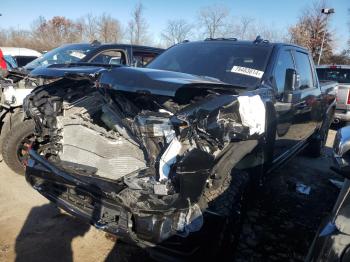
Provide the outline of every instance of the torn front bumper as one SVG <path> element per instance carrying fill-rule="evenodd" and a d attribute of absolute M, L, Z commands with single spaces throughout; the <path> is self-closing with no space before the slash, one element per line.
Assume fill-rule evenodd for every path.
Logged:
<path fill-rule="evenodd" d="M 70 174 L 57 168 L 31 149 L 29 153 L 31 157 L 26 170 L 26 179 L 29 184 L 41 194 L 67 212 L 89 223 L 102 230 L 115 235 L 126 242 L 134 244 L 143 247 L 153 247 L 157 244 L 175 235 L 172 225 L 177 224 L 182 210 L 175 210 L 170 211 L 158 210 L 144 211 L 140 210 L 136 212 L 132 210 L 119 201 L 116 193 L 124 186 L 115 182 L 92 177 Z"/>

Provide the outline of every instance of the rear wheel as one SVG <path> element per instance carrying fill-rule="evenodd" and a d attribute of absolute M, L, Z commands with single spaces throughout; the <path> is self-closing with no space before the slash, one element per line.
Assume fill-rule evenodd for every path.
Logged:
<path fill-rule="evenodd" d="M 327 116 L 318 132 L 317 136 L 314 138 L 312 138 L 308 145 L 306 149 L 306 152 L 309 156 L 314 157 L 319 157 L 322 153 L 324 147 L 326 143 L 330 126 L 333 121 L 334 111 L 333 109 Z"/>
<path fill-rule="evenodd" d="M 28 154 L 29 149 L 34 146 L 34 129 L 35 125 L 33 119 L 28 120 L 16 122 L 11 131 L 6 134 L 2 146 L 2 152 L 3 158 L 5 162 L 12 170 L 18 174 L 23 175 L 25 171 L 25 166 L 27 163 L 29 155 Z"/>
<path fill-rule="evenodd" d="M 220 187 L 214 190 L 207 190 L 204 194 L 209 206 L 208 210 L 217 214 L 222 217 L 223 221 L 220 226 L 217 237 L 214 238 L 211 254 L 215 257 L 219 257 L 225 260 L 229 260 L 233 255 L 234 247 L 237 243 L 241 230 L 244 206 L 246 202 L 244 196 L 249 184 L 249 176 L 247 172 L 238 170 L 234 170 L 231 175 L 227 175 Z"/>
<path fill-rule="evenodd" d="M 327 140 L 328 134 L 329 129 L 327 128 L 326 130 L 322 130 L 317 138 L 313 138 L 310 142 L 307 148 L 307 154 L 312 157 L 317 157 L 321 156 L 322 152 Z"/>

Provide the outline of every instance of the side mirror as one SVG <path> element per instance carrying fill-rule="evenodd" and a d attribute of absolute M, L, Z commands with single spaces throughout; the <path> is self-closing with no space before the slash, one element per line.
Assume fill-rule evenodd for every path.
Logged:
<path fill-rule="evenodd" d="M 293 99 L 293 92 L 295 89 L 296 84 L 297 86 L 298 76 L 296 70 L 292 69 L 286 69 L 285 81 L 284 86 L 283 98 L 283 102 L 287 103 L 291 103 Z"/>
<path fill-rule="evenodd" d="M 285 84 L 284 88 L 285 92 L 287 92 L 294 91 L 297 83 L 297 78 L 298 78 L 296 70 L 292 69 L 287 69 L 286 71 L 285 80 Z"/>
<path fill-rule="evenodd" d="M 335 166 L 331 167 L 332 170 L 343 176 L 348 179 L 350 179 L 350 126 L 347 126 L 342 128 L 338 130 L 336 135 L 335 138 L 333 146 L 333 156 L 335 164 Z"/>

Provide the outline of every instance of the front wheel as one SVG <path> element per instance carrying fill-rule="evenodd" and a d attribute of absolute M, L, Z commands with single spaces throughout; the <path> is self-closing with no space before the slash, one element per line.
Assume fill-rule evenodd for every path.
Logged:
<path fill-rule="evenodd" d="M 24 120 L 22 119 L 23 115 L 23 111 L 22 108 L 16 108 L 12 110 L 11 110 L 6 113 L 4 118 L 2 122 L 3 122 L 0 132 L 0 151 L 2 148 L 2 144 L 4 140 L 4 139 L 9 132 L 11 132 L 12 127 L 18 122 Z"/>
<path fill-rule="evenodd" d="M 13 127 L 10 132 L 8 132 L 4 138 L 2 146 L 2 155 L 5 162 L 13 171 L 20 175 L 24 175 L 25 171 L 25 166 L 27 163 L 29 155 L 28 154 L 29 149 L 34 146 L 34 131 L 35 125 L 33 119 L 22 121 L 17 122 Z"/>
<path fill-rule="evenodd" d="M 211 191 L 207 191 L 203 194 L 207 200 L 209 206 L 208 210 L 217 214 L 222 217 L 222 223 L 218 227 L 217 237 L 213 238 L 214 242 L 212 247 L 211 254 L 215 257 L 219 257 L 225 260 L 229 260 L 233 255 L 234 248 L 237 243 L 241 230 L 244 206 L 246 203 L 245 195 L 249 182 L 249 174 L 246 172 L 238 170 L 234 170 L 231 174 L 227 175 L 222 184 L 218 189 Z"/>

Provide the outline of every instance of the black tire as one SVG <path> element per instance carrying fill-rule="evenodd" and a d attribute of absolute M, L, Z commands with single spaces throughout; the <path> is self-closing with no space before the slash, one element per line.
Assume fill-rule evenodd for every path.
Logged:
<path fill-rule="evenodd" d="M 220 215 L 223 219 L 223 222 L 219 231 L 218 232 L 218 236 L 214 238 L 211 253 L 212 256 L 217 258 L 219 257 L 224 260 L 230 260 L 234 254 L 234 248 L 238 241 L 242 226 L 243 213 L 246 200 L 244 196 L 249 184 L 249 174 L 246 172 L 238 170 L 234 170 L 231 175 L 227 175 L 220 187 L 214 190 L 206 190 L 204 193 L 204 197 L 209 204 L 208 210 Z"/>
<path fill-rule="evenodd" d="M 0 151 L 2 148 L 2 144 L 6 135 L 10 132 L 12 127 L 17 121 L 22 120 L 23 113 L 22 108 L 16 108 L 12 111 L 8 111 L 2 121 L 3 123 L 1 127 L 0 136 Z"/>
<path fill-rule="evenodd" d="M 26 151 L 31 143 L 28 139 L 34 135 L 34 129 L 35 125 L 33 119 L 28 120 L 15 122 L 15 123 L 11 129 L 11 132 L 7 133 L 4 139 L 2 146 L 2 152 L 3 158 L 6 164 L 15 172 L 20 175 L 24 175 L 25 171 L 25 167 L 24 162 L 27 157 L 27 153 Z"/>
<path fill-rule="evenodd" d="M 329 129 L 324 130 L 320 131 L 319 137 L 311 139 L 307 148 L 307 154 L 308 156 L 316 158 L 322 155 L 322 152 L 327 140 L 328 134 Z"/>
<path fill-rule="evenodd" d="M 310 140 L 309 144 L 306 149 L 306 153 L 308 156 L 316 158 L 322 155 L 322 152 L 327 140 L 328 136 L 329 129 L 333 120 L 334 111 L 330 111 L 332 112 L 328 114 L 323 123 L 316 136 Z"/>

